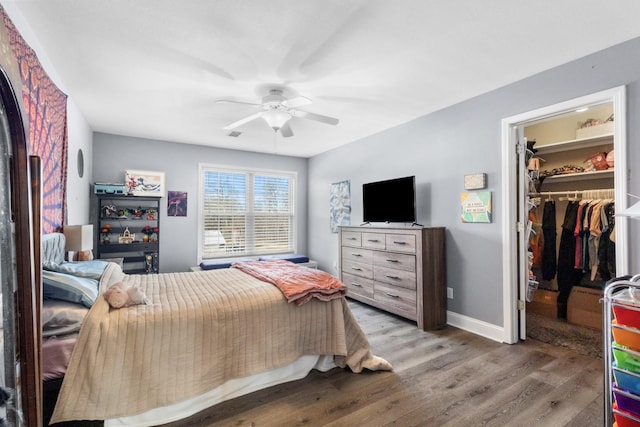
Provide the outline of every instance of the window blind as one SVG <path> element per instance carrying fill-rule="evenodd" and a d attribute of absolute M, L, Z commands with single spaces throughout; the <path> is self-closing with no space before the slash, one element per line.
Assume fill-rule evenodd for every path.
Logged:
<path fill-rule="evenodd" d="M 203 192 L 201 203 L 202 226 L 201 251 L 202 259 L 293 252 L 293 233 L 295 221 L 294 210 L 294 175 L 284 173 L 267 173 L 251 171 L 221 169 L 212 167 L 203 167 L 201 174 Z"/>

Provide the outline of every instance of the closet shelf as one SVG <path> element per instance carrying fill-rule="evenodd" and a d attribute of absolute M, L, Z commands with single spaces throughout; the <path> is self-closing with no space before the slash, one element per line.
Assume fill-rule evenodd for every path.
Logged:
<path fill-rule="evenodd" d="M 548 183 L 552 183 L 565 182 L 586 180 L 597 179 L 614 178 L 614 170 L 615 169 L 611 168 L 606 170 L 600 171 L 596 171 L 575 173 L 558 175 L 549 176 L 544 178 L 543 185 Z"/>
<path fill-rule="evenodd" d="M 545 154 L 575 149 L 580 149 L 587 148 L 609 144 L 613 144 L 613 134 L 606 134 L 597 136 L 564 141 L 538 146 L 534 146 L 537 150 L 537 156 L 541 156 Z"/>

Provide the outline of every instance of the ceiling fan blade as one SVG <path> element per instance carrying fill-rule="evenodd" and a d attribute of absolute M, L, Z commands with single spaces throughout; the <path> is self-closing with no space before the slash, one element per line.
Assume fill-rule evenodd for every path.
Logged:
<path fill-rule="evenodd" d="M 289 124 L 289 122 L 285 122 L 280 129 L 280 131 L 283 137 L 291 137 L 293 136 L 293 132 Z"/>
<path fill-rule="evenodd" d="M 308 112 L 299 110 L 291 110 L 291 109 L 287 111 L 292 115 L 296 117 L 304 118 L 313 120 L 332 125 L 337 125 L 339 122 L 339 120 L 335 118 Z"/>
<path fill-rule="evenodd" d="M 299 96 L 294 98 L 283 101 L 282 104 L 286 106 L 288 108 L 294 108 L 299 107 L 305 105 L 311 104 L 312 102 L 310 99 L 303 96 Z"/>
<path fill-rule="evenodd" d="M 216 100 L 215 103 L 231 103 L 256 106 L 261 106 L 261 104 L 259 103 L 255 103 L 240 101 L 230 100 L 223 99 L 219 100 Z"/>
<path fill-rule="evenodd" d="M 262 116 L 263 112 L 261 111 L 262 112 L 255 113 L 251 115 L 232 123 L 228 125 L 223 128 L 225 130 L 230 130 L 256 119 Z"/>

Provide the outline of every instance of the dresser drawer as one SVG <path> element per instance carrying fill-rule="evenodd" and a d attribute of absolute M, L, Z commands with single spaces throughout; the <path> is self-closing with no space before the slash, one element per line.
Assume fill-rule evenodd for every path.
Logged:
<path fill-rule="evenodd" d="M 401 270 L 412 272 L 416 272 L 416 260 L 415 255 L 393 253 L 391 252 L 375 252 L 373 256 L 373 264 L 377 266 L 386 267 Z"/>
<path fill-rule="evenodd" d="M 374 300 L 375 300 L 385 305 L 389 311 L 401 314 L 410 314 L 415 317 L 417 312 L 416 292 L 411 290 L 392 286 L 389 286 L 375 282 Z"/>
<path fill-rule="evenodd" d="M 372 249 L 380 249 L 385 250 L 385 234 L 364 232 L 362 234 L 362 247 Z"/>
<path fill-rule="evenodd" d="M 408 289 L 412 289 L 415 294 L 416 288 L 416 273 L 407 271 L 383 267 L 378 266 L 374 266 L 374 272 L 373 277 L 376 282 L 381 282 Z"/>
<path fill-rule="evenodd" d="M 350 294 L 355 294 L 363 296 L 369 298 L 373 299 L 374 293 L 374 287 L 372 279 L 368 279 L 345 273 L 343 273 L 342 282 L 347 287 L 348 291 L 347 296 Z"/>
<path fill-rule="evenodd" d="M 366 264 L 373 264 L 373 251 L 359 248 L 343 247 L 342 252 L 342 258 L 343 262 L 348 261 L 356 262 Z"/>
<path fill-rule="evenodd" d="M 361 247 L 361 243 L 362 233 L 358 232 L 344 231 L 341 235 L 341 245 L 346 246 Z"/>
<path fill-rule="evenodd" d="M 415 235 L 397 234 L 387 234 L 385 241 L 386 250 L 391 251 L 395 251 L 411 253 L 416 253 L 416 242 Z"/>
<path fill-rule="evenodd" d="M 373 266 L 370 264 L 366 264 L 345 260 L 343 258 L 342 265 L 342 272 L 370 279 L 373 279 Z"/>

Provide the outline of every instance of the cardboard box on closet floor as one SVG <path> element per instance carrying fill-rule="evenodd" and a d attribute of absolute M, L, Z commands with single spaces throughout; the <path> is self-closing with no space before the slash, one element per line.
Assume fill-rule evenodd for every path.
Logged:
<path fill-rule="evenodd" d="M 568 302 L 567 315 L 567 319 L 569 323 L 585 326 L 595 329 L 602 330 L 603 322 L 603 308 L 602 299 L 604 295 L 603 290 L 577 286 L 573 286 Z"/>
<path fill-rule="evenodd" d="M 603 290 L 577 286 L 573 286 L 568 302 L 567 313 L 567 322 L 574 324 L 602 330 L 603 314 L 603 307 L 601 301 L 603 294 Z M 538 288 L 534 293 L 532 302 L 527 302 L 527 312 L 553 318 L 557 318 L 557 291 L 547 290 Z"/>

